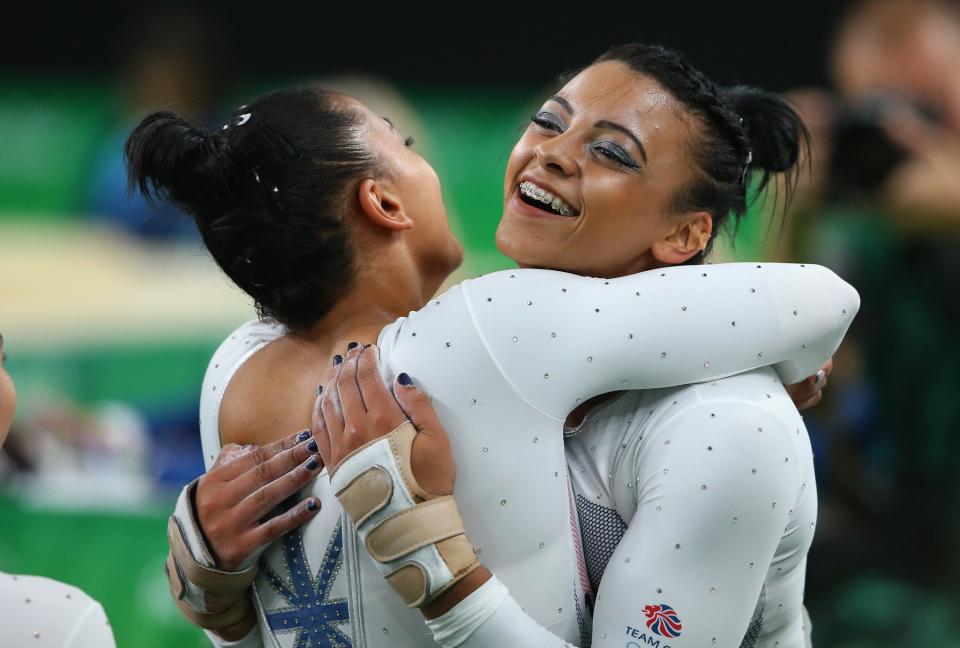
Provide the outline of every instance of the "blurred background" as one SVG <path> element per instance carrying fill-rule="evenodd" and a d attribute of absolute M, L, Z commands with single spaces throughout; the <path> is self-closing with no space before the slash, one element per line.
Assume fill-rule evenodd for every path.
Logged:
<path fill-rule="evenodd" d="M 248 97 L 304 80 L 320 80 L 356 96 L 393 119 L 437 169 L 468 260 L 459 278 L 509 267 L 493 246 L 506 158 L 527 119 L 560 73 L 585 65 L 608 46 L 633 40 L 660 41 L 681 50 L 722 83 L 747 83 L 786 93 L 804 116 L 816 143 L 787 218 L 775 218 L 771 199 L 759 201 L 713 259 L 806 261 L 828 265 L 860 290 L 864 306 L 840 353 L 824 401 L 805 416 L 816 454 L 821 510 L 806 592 L 817 647 L 960 646 L 960 379 L 960 5 L 946 0 L 810 0 L 801 2 L 684 2 L 572 7 L 556 4 L 415 7 L 279 3 L 82 5 L 40 1 L 5 7 L 0 45 L 0 327 L 21 401 L 13 431 L 0 457 L 0 570 L 46 576 L 79 586 L 103 603 L 121 647 L 202 646 L 205 640 L 177 616 L 161 567 L 166 552 L 165 521 L 179 488 L 202 471 L 196 412 L 206 361 L 227 332 L 254 315 L 250 302 L 221 275 L 200 246 L 191 221 L 170 209 L 154 211 L 127 193 L 121 143 L 137 119 L 157 107 L 185 111 L 215 129 Z"/>

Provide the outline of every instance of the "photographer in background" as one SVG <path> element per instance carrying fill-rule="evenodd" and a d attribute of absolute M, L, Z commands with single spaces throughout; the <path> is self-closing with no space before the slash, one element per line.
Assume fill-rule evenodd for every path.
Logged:
<path fill-rule="evenodd" d="M 900 639 L 905 645 L 960 646 L 960 556 L 960 475 L 955 467 L 960 451 L 960 244 L 960 3 L 944 0 L 861 0 L 849 8 L 835 31 L 830 60 L 837 94 L 812 89 L 790 94 L 815 138 L 810 174 L 790 219 L 792 254 L 830 266 L 860 289 L 864 304 L 831 380 L 834 389 L 807 421 L 815 447 L 822 504 L 807 596 L 817 604 L 812 612 L 832 639 Z M 892 609 L 916 611 L 908 615 L 890 615 Z"/>

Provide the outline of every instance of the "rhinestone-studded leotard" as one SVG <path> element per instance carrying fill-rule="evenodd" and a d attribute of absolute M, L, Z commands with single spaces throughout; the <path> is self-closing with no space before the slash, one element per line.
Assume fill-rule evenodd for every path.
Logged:
<path fill-rule="evenodd" d="M 456 499 L 480 560 L 494 571 L 536 623 L 573 644 L 581 642 L 577 607 L 583 616 L 584 599 L 574 543 L 562 426 L 568 412 L 593 395 L 628 389 L 647 389 L 714 379 L 773 363 L 783 380 L 796 381 L 815 372 L 840 341 L 860 302 L 854 290 L 828 270 L 815 266 L 733 264 L 701 267 L 677 267 L 608 280 L 537 270 L 504 271 L 462 283 L 382 331 L 379 341 L 384 376 L 388 381 L 404 370 L 433 398 L 439 416 L 450 431 L 457 470 Z M 309 490 L 323 502 L 320 514 L 301 530 L 304 561 L 291 561 L 291 542 L 277 542 L 261 558 L 271 570 L 262 570 L 255 585 L 265 646 L 433 646 L 418 611 L 406 609 L 358 545 L 351 525 L 341 522 L 338 504 L 322 474 Z M 272 324 L 255 322 L 242 326 L 216 351 L 205 379 L 201 404 L 201 427 L 206 461 L 211 462 L 219 450 L 218 417 L 220 398 L 234 372 L 252 353 L 284 332 Z M 342 546 L 331 540 L 342 532 Z"/>

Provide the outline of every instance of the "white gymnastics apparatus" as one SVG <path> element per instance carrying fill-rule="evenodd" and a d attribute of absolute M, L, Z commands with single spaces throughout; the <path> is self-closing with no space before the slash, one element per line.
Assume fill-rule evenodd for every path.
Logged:
<path fill-rule="evenodd" d="M 519 270 L 495 273 L 456 286 L 415 313 L 386 327 L 380 334 L 381 365 L 388 384 L 403 370 L 429 395 L 450 434 L 457 470 L 456 501 L 478 557 L 504 585 L 511 596 L 470 640 L 470 646 L 506 644 L 473 642 L 496 630 L 498 615 L 515 627 L 521 604 L 538 634 L 537 646 L 581 641 L 578 607 L 583 614 L 584 582 L 580 575 L 563 438 L 563 420 L 578 404 L 594 396 L 615 391 L 660 388 L 714 380 L 769 365 L 789 384 L 815 373 L 838 346 L 860 303 L 856 291 L 824 267 L 778 264 L 731 264 L 667 268 L 616 279 L 596 279 L 549 271 Z M 320 645 L 381 646 L 436 646 L 417 611 L 408 609 L 364 552 L 323 474 L 308 490 L 322 501 L 320 514 L 264 551 L 254 588 L 261 638 L 265 646 L 291 646 L 306 632 Z M 220 450 L 218 423 L 220 400 L 233 374 L 252 354 L 285 332 L 278 324 L 251 322 L 236 330 L 215 353 L 205 377 L 201 402 L 201 431 L 208 468 Z M 604 588 L 596 604 L 595 640 L 621 620 Z M 767 451 L 762 438 L 757 449 L 741 448 L 748 459 Z M 757 416 L 772 421 L 777 415 L 758 410 Z M 772 370 L 762 375 L 774 389 Z M 630 517 L 628 500 L 619 515 Z M 487 586 L 474 594 L 491 597 Z M 675 465 L 682 478 L 687 468 Z M 621 636 L 616 645 L 632 640 Z"/>

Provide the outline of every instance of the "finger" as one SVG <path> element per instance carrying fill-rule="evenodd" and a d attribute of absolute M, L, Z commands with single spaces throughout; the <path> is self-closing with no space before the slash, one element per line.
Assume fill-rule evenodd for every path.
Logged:
<path fill-rule="evenodd" d="M 803 382 L 788 388 L 788 393 L 791 399 L 796 404 L 804 402 L 815 395 L 820 390 L 812 383 L 812 378 L 808 378 Z"/>
<path fill-rule="evenodd" d="M 319 456 L 312 455 L 293 469 L 280 475 L 274 480 L 264 485 L 244 498 L 238 507 L 242 512 L 242 519 L 251 522 L 259 520 L 309 483 L 318 475 L 323 464 Z"/>
<path fill-rule="evenodd" d="M 401 408 L 414 425 L 420 432 L 429 436 L 446 437 L 445 431 L 437 416 L 429 397 L 416 386 L 410 376 L 404 372 L 398 375 L 395 390 L 396 398 Z"/>
<path fill-rule="evenodd" d="M 821 391 L 826 386 L 827 382 L 827 375 L 825 370 L 821 368 L 814 377 L 814 387 L 817 391 Z"/>
<path fill-rule="evenodd" d="M 342 408 L 337 387 L 337 381 L 342 365 L 342 356 L 337 355 L 334 360 L 336 364 L 324 383 L 321 399 L 321 412 L 332 448 L 335 447 L 337 441 L 343 432 L 344 425 Z"/>
<path fill-rule="evenodd" d="M 248 471 L 231 482 L 230 491 L 235 494 L 233 501 L 240 501 L 255 493 L 263 487 L 295 471 L 305 462 L 314 458 L 319 464 L 318 445 L 315 439 L 307 437 L 305 441 L 255 465 Z"/>
<path fill-rule="evenodd" d="M 241 457 L 255 449 L 257 446 L 249 445 L 241 445 L 230 443 L 222 447 L 218 456 L 208 472 L 212 472 L 216 469 L 220 469 L 220 475 L 223 476 L 225 472 L 229 474 L 231 471 L 228 469 L 221 469 L 226 465 L 234 462 Z"/>
<path fill-rule="evenodd" d="M 808 409 L 818 404 L 822 399 L 822 391 L 819 391 L 811 397 L 803 401 L 796 404 L 798 411 Z"/>
<path fill-rule="evenodd" d="M 406 417 L 393 395 L 384 383 L 380 371 L 377 346 L 362 348 L 358 359 L 357 374 L 357 381 L 363 401 L 368 411 L 373 415 L 373 419 L 383 421 L 392 429 L 400 425 Z"/>
<path fill-rule="evenodd" d="M 311 497 L 301 502 L 296 506 L 284 513 L 273 517 L 249 531 L 249 539 L 256 548 L 272 542 L 290 531 L 297 528 L 314 517 L 320 511 L 320 502 L 317 498 Z"/>
<path fill-rule="evenodd" d="M 323 397 L 323 386 L 319 385 L 311 417 L 313 437 L 317 441 L 319 453 L 326 466 L 334 466 L 333 458 L 331 455 L 331 447 L 330 436 L 321 408 Z"/>
<path fill-rule="evenodd" d="M 354 427 L 360 427 L 365 418 L 366 411 L 357 381 L 357 360 L 360 354 L 358 352 L 359 346 L 354 346 L 349 349 L 341 367 L 337 382 L 337 387 L 344 418 L 344 430 L 348 433 L 352 431 Z"/>
<path fill-rule="evenodd" d="M 309 430 L 302 430 L 294 434 L 283 438 L 279 440 L 263 446 L 246 446 L 246 452 L 236 454 L 233 459 L 224 462 L 224 469 L 219 476 L 225 480 L 232 480 L 242 475 L 253 468 L 257 464 L 268 460 L 276 455 L 286 451 L 309 438 L 311 434 Z M 233 443 L 221 449 L 221 457 L 224 457 L 224 451 Z"/>
<path fill-rule="evenodd" d="M 833 370 L 834 364 L 833 358 L 832 357 L 823 365 L 822 369 L 827 377 L 831 374 Z"/>

